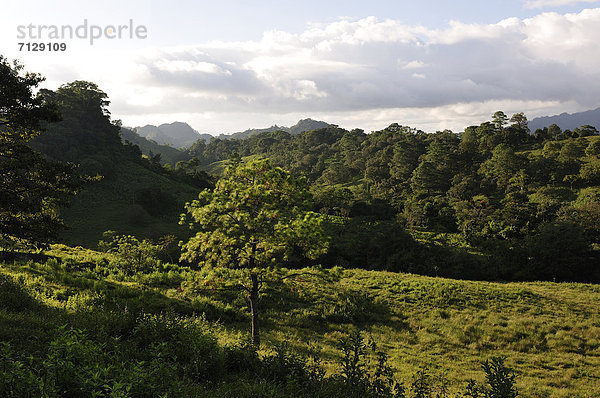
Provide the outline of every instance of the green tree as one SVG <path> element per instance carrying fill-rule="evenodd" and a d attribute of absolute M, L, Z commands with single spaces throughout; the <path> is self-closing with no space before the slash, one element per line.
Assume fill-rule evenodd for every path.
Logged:
<path fill-rule="evenodd" d="M 511 179 L 517 171 L 521 169 L 523 161 L 515 152 L 513 148 L 504 144 L 500 144 L 493 150 L 492 157 L 482 164 L 479 171 L 482 175 L 495 179 L 499 187 L 507 187 Z"/>
<path fill-rule="evenodd" d="M 600 184 L 600 159 L 594 159 L 590 162 L 585 164 L 581 167 L 579 177 L 585 182 L 589 184 Z"/>
<path fill-rule="evenodd" d="M 510 119 L 511 125 L 520 129 L 525 130 L 528 134 L 529 132 L 528 122 L 527 118 L 523 112 L 518 112 L 520 113 L 513 114 L 513 115 Z"/>
<path fill-rule="evenodd" d="M 591 264 L 589 260 L 590 244 L 589 237 L 586 237 L 584 229 L 570 220 L 547 223 L 540 226 L 536 234 L 528 236 L 525 240 L 525 248 L 529 251 L 528 256 L 529 264 L 528 275 L 531 279 L 554 280 L 576 280 L 583 279 L 592 272 L 587 266 Z"/>
<path fill-rule="evenodd" d="M 312 202 L 305 180 L 293 178 L 289 173 L 280 168 L 273 167 L 267 158 L 227 168 L 223 178 L 218 181 L 214 190 L 205 190 L 200 193 L 199 199 L 187 204 L 186 209 L 191 218 L 189 226 L 199 230 L 182 248 L 182 260 L 214 267 L 242 268 L 249 272 L 250 285 L 243 284 L 251 310 L 251 334 L 253 343 L 257 348 L 260 344 L 259 325 L 259 293 L 267 267 L 276 266 L 300 252 L 310 258 L 315 258 L 326 251 L 328 243 L 324 228 L 324 216 L 311 212 Z M 182 215 L 182 223 L 186 222 L 186 215 Z"/>
<path fill-rule="evenodd" d="M 600 157 L 600 140 L 596 140 L 589 143 L 585 150 L 586 155 L 587 155 L 591 157 Z"/>
<path fill-rule="evenodd" d="M 492 118 L 492 122 L 497 130 L 502 130 L 505 125 L 508 124 L 509 119 L 507 115 L 502 111 L 498 111 L 496 112 L 495 112 Z"/>
<path fill-rule="evenodd" d="M 584 137 L 598 135 L 599 133 L 597 129 L 593 126 L 589 125 L 584 125 L 574 129 L 573 133 L 577 135 L 576 136 L 580 137 Z"/>
<path fill-rule="evenodd" d="M 66 204 L 68 197 L 76 192 L 81 185 L 81 179 L 73 173 L 74 165 L 48 161 L 28 146 L 28 142 L 40 132 L 44 122 L 59 120 L 56 108 L 40 95 L 34 95 L 33 90 L 45 79 L 37 74 L 23 72 L 23 66 L 15 62 L 11 64 L 0 55 L 0 245 L 8 246 L 17 242 L 26 243 L 45 243 L 54 237 L 63 225 L 58 215 L 58 206 Z"/>
<path fill-rule="evenodd" d="M 554 139 L 562 133 L 562 131 L 560 127 L 556 124 L 552 124 L 548 126 L 547 131 L 547 136 L 553 139 Z"/>

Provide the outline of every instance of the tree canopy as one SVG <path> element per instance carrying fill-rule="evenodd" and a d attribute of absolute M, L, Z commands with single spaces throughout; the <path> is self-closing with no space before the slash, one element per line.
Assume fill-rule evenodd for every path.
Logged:
<path fill-rule="evenodd" d="M 59 116 L 54 105 L 50 103 L 40 94 L 34 95 L 34 91 L 43 79 L 40 75 L 22 72 L 23 66 L 17 63 L 10 64 L 6 59 L 0 56 L 0 246 L 10 246 L 16 242 L 27 243 L 44 243 L 54 237 L 63 225 L 58 215 L 58 206 L 66 204 L 68 197 L 76 192 L 81 185 L 82 180 L 75 174 L 73 165 L 46 160 L 26 144 L 41 131 L 43 123 L 58 120 Z"/>
<path fill-rule="evenodd" d="M 327 240 L 323 224 L 325 217 L 311 211 L 312 203 L 306 180 L 295 178 L 281 168 L 273 167 L 267 158 L 246 163 L 238 162 L 228 167 L 223 178 L 219 180 L 213 190 L 205 189 L 199 195 L 199 199 L 187 204 L 186 209 L 190 216 L 182 215 L 182 224 L 189 220 L 191 228 L 197 229 L 195 236 L 182 246 L 182 260 L 215 267 L 241 268 L 249 270 L 251 283 L 246 289 L 252 313 L 252 339 L 255 344 L 260 344 L 258 324 L 258 293 L 260 289 L 262 273 L 267 267 L 277 266 L 297 255 L 304 255 L 312 259 L 323 253 L 327 247 Z"/>

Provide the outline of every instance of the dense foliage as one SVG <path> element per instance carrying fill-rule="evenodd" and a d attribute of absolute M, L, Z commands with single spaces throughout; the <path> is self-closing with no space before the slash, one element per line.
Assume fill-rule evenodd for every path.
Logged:
<path fill-rule="evenodd" d="M 0 248 L 12 247 L 16 244 L 45 243 L 56 236 L 63 225 L 58 215 L 58 206 L 67 204 L 68 198 L 80 188 L 82 181 L 74 172 L 74 165 L 47 160 L 28 146 L 28 142 L 40 133 L 44 121 L 57 120 L 58 114 L 54 106 L 41 95 L 34 95 L 34 90 L 44 79 L 36 74 L 22 72 L 23 67 L 17 63 L 11 64 L 0 55 Z"/>
<path fill-rule="evenodd" d="M 267 159 L 246 163 L 234 163 L 226 171 L 213 190 L 206 189 L 200 193 L 199 199 L 186 204 L 190 227 L 198 230 L 192 238 L 182 246 L 182 260 L 201 266 L 212 267 L 240 268 L 249 270 L 250 283 L 240 285 L 247 290 L 252 317 L 251 327 L 253 344 L 260 345 L 259 324 L 259 296 L 264 270 L 281 264 L 294 256 L 316 257 L 326 249 L 327 245 L 322 216 L 310 211 L 310 194 L 304 180 L 294 178 L 282 169 L 273 167 Z M 182 223 L 186 222 L 188 217 L 182 215 Z"/>
<path fill-rule="evenodd" d="M 316 210 L 331 216 L 333 241 L 325 263 L 469 278 L 502 279 L 598 280 L 599 233 L 594 226 L 600 215 L 598 202 L 600 161 L 598 157 L 600 141 L 597 130 L 589 126 L 563 132 L 556 126 L 530 134 L 525 116 L 521 113 L 508 117 L 500 111 L 493 115 L 492 121 L 469 127 L 459 135 L 446 130 L 431 134 L 394 124 L 383 130 L 366 134 L 359 130 L 347 131 L 334 126 L 293 136 L 284 132 L 267 132 L 242 140 L 213 139 L 209 144 L 198 142 L 189 151 L 209 169 L 214 163 L 231 157 L 263 156 L 296 175 L 304 176 L 309 181 L 317 203 Z M 435 236 L 456 240 L 455 246 L 437 242 Z M 404 230 L 421 239 L 416 243 Z"/>

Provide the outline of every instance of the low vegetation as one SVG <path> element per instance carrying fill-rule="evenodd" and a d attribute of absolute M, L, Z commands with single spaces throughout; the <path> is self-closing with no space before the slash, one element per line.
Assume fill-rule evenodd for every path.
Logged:
<path fill-rule="evenodd" d="M 308 268 L 297 270 L 273 270 L 266 274 L 262 297 L 262 348 L 257 352 L 249 346 L 249 310 L 244 292 L 235 285 L 243 270 L 217 269 L 191 269 L 156 260 L 151 266 L 130 273 L 126 265 L 129 260 L 115 252 L 104 253 L 58 245 L 46 252 L 47 261 L 5 262 L 0 269 L 2 283 L 0 335 L 4 360 L 1 386 L 15 396 L 38 395 L 39 390 L 51 396 L 82 395 L 143 396 L 149 394 L 220 396 L 341 396 L 387 396 L 404 391 L 405 396 L 464 396 L 470 379 L 474 396 L 510 397 L 515 395 L 485 395 L 486 375 L 481 363 L 487 361 L 487 377 L 502 377 L 524 397 L 591 397 L 597 395 L 600 361 L 599 287 L 585 284 L 471 282 L 376 271 Z"/>

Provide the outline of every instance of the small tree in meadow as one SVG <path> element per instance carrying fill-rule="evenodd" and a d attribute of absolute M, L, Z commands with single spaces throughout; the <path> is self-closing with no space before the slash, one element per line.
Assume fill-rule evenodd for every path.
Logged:
<path fill-rule="evenodd" d="M 181 223 L 189 222 L 190 227 L 198 231 L 187 243 L 183 244 L 181 259 L 193 263 L 203 264 L 207 266 L 247 269 L 250 277 L 242 286 L 246 291 L 251 313 L 251 330 L 252 342 L 257 348 L 260 344 L 259 327 L 259 295 L 265 270 L 269 267 L 278 266 L 283 261 L 300 252 L 310 258 L 315 258 L 327 249 L 327 240 L 323 227 L 324 217 L 311 211 L 311 197 L 305 180 L 295 178 L 281 168 L 273 167 L 267 158 L 246 163 L 238 162 L 227 168 L 224 177 L 219 180 L 213 190 L 206 189 L 199 194 L 199 199 L 185 205 L 188 215 L 183 214 Z"/>

